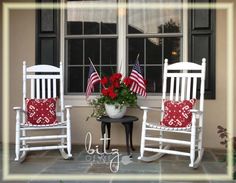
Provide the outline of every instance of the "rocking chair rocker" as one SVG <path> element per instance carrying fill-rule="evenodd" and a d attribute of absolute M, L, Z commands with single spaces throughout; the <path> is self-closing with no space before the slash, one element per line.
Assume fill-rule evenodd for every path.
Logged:
<path fill-rule="evenodd" d="M 68 159 L 72 157 L 71 150 L 71 131 L 70 108 L 73 106 L 64 106 L 64 98 L 63 70 L 62 63 L 60 63 L 60 68 L 49 65 L 37 65 L 29 67 L 26 66 L 26 62 L 24 60 L 23 65 L 23 103 L 22 107 L 16 107 L 12 108 L 16 111 L 16 127 L 15 148 L 15 152 L 16 156 L 15 161 L 19 161 L 22 162 L 25 158 L 28 151 L 33 151 L 48 150 L 59 149 L 61 154 L 64 159 Z M 60 88 L 59 97 L 60 99 L 59 112 L 56 112 L 57 88 L 58 83 Z M 26 95 L 28 91 L 30 91 L 30 95 Z M 47 142 L 47 145 L 43 146 L 41 145 Z M 66 120 L 64 120 L 64 115 L 66 115 Z M 61 133 L 59 134 L 52 133 L 53 132 Z M 44 132 L 51 133 L 48 135 Z M 37 133 L 36 135 L 33 133 Z M 39 133 L 43 133 L 39 135 Z M 52 144 L 48 144 L 49 142 Z"/>
<path fill-rule="evenodd" d="M 139 159 L 145 161 L 153 161 L 161 157 L 165 154 L 181 155 L 190 157 L 190 162 L 189 167 L 197 168 L 202 158 L 204 150 L 202 146 L 203 120 L 205 74 L 206 60 L 204 57 L 201 65 L 189 62 L 181 62 L 168 65 L 168 60 L 165 58 L 163 79 L 162 104 L 160 109 L 147 107 L 140 107 L 144 110 L 141 137 L 140 155 Z M 147 115 L 150 110 L 156 110 L 161 112 L 161 123 L 159 124 L 147 121 Z M 189 140 L 181 140 L 174 138 L 167 137 L 166 134 L 170 135 L 174 133 L 180 133 L 190 135 Z M 189 146 L 189 151 L 187 152 L 175 150 L 171 150 L 169 144 L 175 144 Z M 198 107 L 194 105 L 197 95 L 197 86 L 200 86 L 200 98 Z M 146 151 L 157 153 L 151 156 L 144 156 Z M 154 132 L 159 132 L 160 136 L 155 136 Z M 153 142 L 156 144 L 148 144 L 147 142 Z M 186 123 L 188 119 L 189 124 L 183 124 L 182 122 Z M 158 142 L 158 145 L 155 143 Z"/>

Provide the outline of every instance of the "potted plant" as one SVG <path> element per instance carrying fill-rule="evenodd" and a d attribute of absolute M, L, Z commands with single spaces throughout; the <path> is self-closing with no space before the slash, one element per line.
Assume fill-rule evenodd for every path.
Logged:
<path fill-rule="evenodd" d="M 221 138 L 221 140 L 220 144 L 224 145 L 226 149 L 227 147 L 227 146 L 229 139 L 230 141 L 229 136 L 227 129 L 223 127 L 220 125 L 218 125 L 217 128 L 218 129 L 217 132 L 218 133 L 220 138 Z M 233 142 L 233 162 L 235 166 L 236 164 L 236 138 L 235 136 L 232 138 Z M 236 172 L 234 167 L 233 178 L 234 179 L 236 179 Z"/>
<path fill-rule="evenodd" d="M 130 106 L 137 106 L 137 97 L 135 93 L 133 93 L 130 89 L 131 84 L 132 86 L 132 80 L 128 77 L 122 79 L 122 74 L 118 73 L 114 73 L 109 77 L 104 76 L 101 80 L 102 87 L 101 94 L 98 98 L 94 99 L 90 102 L 90 105 L 93 106 L 93 111 L 90 117 L 94 117 L 99 118 L 102 116 L 107 114 L 109 117 L 114 118 L 121 118 L 125 113 L 127 107 Z"/>

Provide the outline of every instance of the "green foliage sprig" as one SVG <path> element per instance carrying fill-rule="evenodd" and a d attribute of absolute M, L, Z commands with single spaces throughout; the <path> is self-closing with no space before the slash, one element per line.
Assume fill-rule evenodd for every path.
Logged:
<path fill-rule="evenodd" d="M 228 141 L 230 140 L 229 138 L 229 134 L 226 128 L 225 128 L 220 125 L 218 125 L 217 128 L 218 129 L 217 132 L 218 133 L 220 138 L 221 138 L 220 144 L 224 145 L 226 149 L 227 147 Z M 233 142 L 233 146 L 234 148 L 233 159 L 234 165 L 236 165 L 236 137 L 234 137 L 232 138 Z M 236 179 L 236 171 L 234 171 L 233 176 L 234 179 Z"/>

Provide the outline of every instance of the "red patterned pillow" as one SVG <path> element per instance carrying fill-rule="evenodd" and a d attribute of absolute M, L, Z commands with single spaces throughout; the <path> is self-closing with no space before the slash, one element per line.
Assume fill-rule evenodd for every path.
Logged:
<path fill-rule="evenodd" d="M 164 116 L 162 122 L 161 120 L 161 125 L 171 127 L 189 127 L 191 124 L 192 117 L 192 113 L 190 111 L 193 107 L 196 101 L 196 99 L 193 99 L 189 100 L 185 100 L 178 102 L 179 101 L 174 101 L 168 100 L 164 101 Z"/>
<path fill-rule="evenodd" d="M 27 115 L 27 123 L 31 125 L 50 125 L 54 124 L 58 122 L 56 116 L 56 98 L 50 98 L 46 99 L 26 99 Z"/>

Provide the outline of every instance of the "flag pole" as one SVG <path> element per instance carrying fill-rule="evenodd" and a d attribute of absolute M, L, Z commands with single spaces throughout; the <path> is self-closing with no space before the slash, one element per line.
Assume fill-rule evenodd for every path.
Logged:
<path fill-rule="evenodd" d="M 93 63 L 90 57 L 88 57 L 89 60 L 95 71 L 98 73 L 94 65 L 93 64 Z M 100 80 L 101 80 L 100 74 L 99 76 Z"/>
<path fill-rule="evenodd" d="M 138 61 L 140 53 L 139 52 L 136 58 L 136 61 Z"/>
<path fill-rule="evenodd" d="M 95 71 L 98 73 L 94 65 L 93 64 L 93 63 L 90 57 L 88 57 L 89 60 Z M 105 88 L 105 87 L 102 83 L 103 88 Z M 101 80 L 100 74 L 99 76 L 100 80 Z"/>
<path fill-rule="evenodd" d="M 121 63 L 119 67 L 118 72 L 121 73 L 122 66 L 123 62 L 122 63 L 123 60 L 121 58 Z"/>

